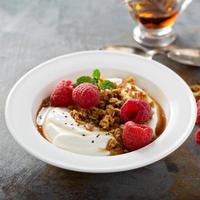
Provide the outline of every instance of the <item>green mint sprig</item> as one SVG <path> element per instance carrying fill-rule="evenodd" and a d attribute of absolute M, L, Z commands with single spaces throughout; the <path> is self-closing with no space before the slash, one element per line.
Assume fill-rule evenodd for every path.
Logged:
<path fill-rule="evenodd" d="M 76 85 L 78 85 L 82 83 L 87 83 L 85 82 L 89 83 L 92 83 L 93 85 L 96 81 L 89 76 L 83 76 L 79 77 L 76 81 Z"/>
<path fill-rule="evenodd" d="M 111 89 L 115 88 L 115 84 L 112 82 L 108 80 L 104 80 L 99 83 L 99 88 L 104 90 L 107 89 Z"/>
<path fill-rule="evenodd" d="M 100 79 L 101 74 L 99 70 L 100 69 L 95 69 L 92 74 L 93 79 L 98 80 Z"/>
<path fill-rule="evenodd" d="M 115 88 L 115 84 L 111 81 L 107 80 L 101 80 L 101 78 L 100 80 L 101 74 L 99 69 L 95 69 L 92 73 L 92 77 L 90 76 L 83 76 L 79 77 L 76 81 L 76 86 L 82 83 L 90 83 L 96 85 L 99 89 L 103 89 L 103 90 L 107 89 L 111 89 Z"/>

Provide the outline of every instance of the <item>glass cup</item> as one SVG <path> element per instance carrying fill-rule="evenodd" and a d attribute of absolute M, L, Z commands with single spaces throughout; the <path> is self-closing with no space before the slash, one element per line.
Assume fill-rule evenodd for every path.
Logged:
<path fill-rule="evenodd" d="M 129 11 L 132 16 L 137 22 L 138 25 L 134 28 L 133 32 L 133 36 L 136 41 L 141 44 L 146 46 L 153 47 L 161 47 L 166 46 L 170 44 L 175 40 L 176 36 L 172 28 L 172 27 L 175 22 L 178 15 L 190 4 L 192 0 L 125 0 Z"/>

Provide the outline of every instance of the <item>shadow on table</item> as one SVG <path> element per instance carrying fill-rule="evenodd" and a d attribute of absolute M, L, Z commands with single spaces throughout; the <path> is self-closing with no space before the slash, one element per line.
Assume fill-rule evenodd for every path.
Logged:
<path fill-rule="evenodd" d="M 184 145 L 169 156 L 162 160 L 146 167 L 134 170 L 124 172 L 96 174 L 75 172 L 69 171 L 46 165 L 43 170 L 43 171 L 37 178 L 34 185 L 38 185 L 38 181 L 41 181 L 41 187 L 46 182 L 48 194 L 52 195 L 51 197 L 56 199 L 58 196 L 63 195 L 67 197 L 66 199 L 87 199 L 96 200 L 100 199 L 107 200 L 113 199 L 116 200 L 124 199 L 128 200 L 137 199 L 137 200 L 144 199 L 154 199 L 152 200 L 160 199 L 164 200 L 173 199 L 200 199 L 200 166 L 199 157 L 200 149 L 198 145 L 195 145 L 192 133 L 190 137 Z"/>
<path fill-rule="evenodd" d="M 119 200 L 123 199 L 130 200 L 150 199 L 155 200 L 160 199 L 164 200 L 173 199 L 200 199 L 200 164 L 198 161 L 198 157 L 200 150 L 198 145 L 195 146 L 191 136 L 183 146 L 166 158 L 146 167 L 134 170 L 124 172 L 95 174 L 75 172 L 57 168 L 38 161 L 33 169 L 28 168 L 10 177 L 10 181 L 1 188 L 6 198 L 1 199 L 39 199 L 43 200 L 50 199 L 58 199 L 77 200 L 75 199 L 98 200 L 102 199 L 105 200 Z"/>
<path fill-rule="evenodd" d="M 171 194 L 165 197 L 165 196 L 171 187 L 173 183 L 173 179 L 168 172 L 177 173 L 178 169 L 174 163 L 168 163 L 166 167 L 165 161 L 160 161 L 153 165 L 139 169 L 125 172 L 96 174 L 74 172 L 65 170 L 50 166 L 46 166 L 46 168 L 40 177 L 43 181 L 47 181 L 48 187 L 48 191 L 52 192 L 54 197 L 56 189 L 58 193 L 66 192 L 70 200 L 70 194 L 72 199 L 75 197 L 78 199 L 143 199 L 146 197 L 150 197 L 147 199 L 158 199 L 162 197 L 164 199 L 170 199 Z"/>

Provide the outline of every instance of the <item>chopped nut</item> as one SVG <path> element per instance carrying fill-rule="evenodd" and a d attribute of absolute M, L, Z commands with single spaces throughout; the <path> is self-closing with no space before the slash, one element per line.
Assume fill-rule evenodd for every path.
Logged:
<path fill-rule="evenodd" d="M 95 126 L 94 125 L 90 123 L 87 123 L 84 125 L 87 130 L 92 131 L 94 130 Z"/>
<path fill-rule="evenodd" d="M 105 115 L 103 119 L 100 121 L 99 126 L 104 130 L 108 130 L 110 123 L 110 115 Z"/>
<path fill-rule="evenodd" d="M 196 85 L 198 84 L 195 85 L 191 85 L 190 87 L 196 100 L 198 101 L 200 98 L 200 85 Z"/>
<path fill-rule="evenodd" d="M 107 150 L 111 150 L 115 148 L 117 145 L 117 143 L 116 139 L 112 138 L 108 141 L 108 143 L 106 147 Z"/>
<path fill-rule="evenodd" d="M 134 78 L 131 76 L 130 76 L 125 80 L 128 84 L 129 83 L 135 84 Z"/>

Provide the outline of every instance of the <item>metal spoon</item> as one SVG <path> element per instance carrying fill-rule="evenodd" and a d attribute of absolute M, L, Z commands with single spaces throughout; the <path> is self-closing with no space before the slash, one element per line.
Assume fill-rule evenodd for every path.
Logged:
<path fill-rule="evenodd" d="M 113 45 L 105 47 L 104 46 L 103 50 L 114 51 L 120 51 L 124 52 L 137 54 L 148 58 L 152 60 L 154 56 L 158 54 L 163 54 L 165 55 L 172 60 L 177 62 L 180 63 L 193 66 L 200 67 L 200 49 L 189 49 L 183 48 L 185 49 L 179 48 L 177 48 L 173 46 L 171 46 L 163 48 L 150 50 L 140 47 L 136 47 L 123 45 L 125 46 L 117 45 Z"/>

